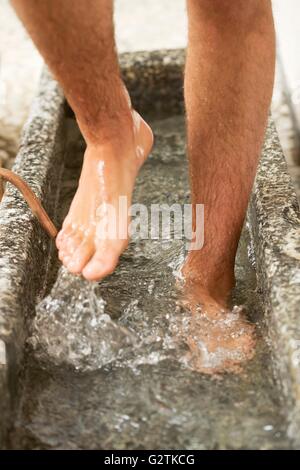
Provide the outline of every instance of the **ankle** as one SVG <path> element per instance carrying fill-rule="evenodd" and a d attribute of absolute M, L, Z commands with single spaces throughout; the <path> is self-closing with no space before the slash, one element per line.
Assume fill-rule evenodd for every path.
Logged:
<path fill-rule="evenodd" d="M 105 115 L 99 115 L 96 121 L 92 122 L 82 121 L 76 117 L 79 128 L 87 145 L 96 147 L 107 145 L 112 142 L 115 142 L 124 145 L 124 137 L 128 140 L 133 138 L 133 121 L 131 111 L 129 110 L 115 111 L 113 116 Z"/>
<path fill-rule="evenodd" d="M 133 120 L 131 103 L 129 95 L 122 81 L 118 78 L 116 83 L 112 83 L 108 90 L 104 91 L 101 100 L 93 110 L 89 110 L 84 106 L 75 113 L 77 122 L 83 136 L 87 144 L 96 145 L 102 144 L 105 142 L 114 141 L 123 134 L 133 132 Z"/>
<path fill-rule="evenodd" d="M 182 272 L 186 285 L 191 287 L 192 286 L 202 290 L 209 296 L 221 303 L 226 304 L 229 299 L 231 292 L 235 285 L 234 267 L 234 263 L 217 262 L 211 258 L 204 260 L 199 256 L 191 255 L 190 252 L 182 268 Z"/>

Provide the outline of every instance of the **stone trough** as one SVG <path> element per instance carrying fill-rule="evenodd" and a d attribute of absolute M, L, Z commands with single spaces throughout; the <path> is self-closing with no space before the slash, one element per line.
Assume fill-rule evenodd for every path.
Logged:
<path fill-rule="evenodd" d="M 279 447 L 300 447 L 300 224 L 299 209 L 274 125 L 271 121 L 268 127 L 260 164 L 248 211 L 248 223 L 251 240 L 249 252 L 254 263 L 257 277 L 257 291 L 262 302 L 262 331 L 272 355 L 271 364 L 280 398 L 280 406 L 287 421 L 284 437 L 277 442 Z M 48 294 L 57 273 L 57 267 L 53 261 L 56 257 L 54 244 L 43 231 L 16 189 L 8 185 L 0 210 L 0 443 L 2 447 L 33 448 L 96 448 L 97 444 L 91 439 L 91 443 L 76 442 L 62 437 L 60 442 L 50 442 L 47 436 L 39 441 L 31 429 L 30 439 L 22 427 L 22 408 L 26 402 L 26 372 L 28 337 L 35 314 L 35 306 Z M 68 188 L 64 180 L 66 172 L 71 167 L 70 152 L 66 136 L 71 122 L 74 127 L 72 114 L 58 85 L 45 69 L 42 77 L 39 92 L 33 104 L 30 116 L 24 129 L 20 147 L 13 170 L 26 180 L 39 198 L 50 216 L 59 227 L 62 219 L 61 201 Z M 184 62 L 184 52 L 175 50 L 121 55 L 121 63 L 123 74 L 135 107 L 150 120 L 156 118 L 163 119 L 170 116 L 183 114 L 182 73 Z M 229 442 L 219 436 L 218 443 L 203 443 L 203 448 L 238 448 L 248 445 L 236 437 Z M 132 448 L 138 441 L 120 442 L 107 431 L 107 440 L 98 447 L 111 448 Z M 193 428 L 189 428 L 191 436 L 188 444 L 178 441 L 182 447 L 201 448 L 200 441 L 193 437 Z M 152 436 L 141 447 L 156 445 Z M 208 418 L 212 426 L 219 419 L 217 414 Z M 162 448 L 172 447 L 170 443 L 164 440 L 162 436 Z M 266 422 L 264 432 L 268 432 L 273 427 Z M 276 448 L 276 440 L 265 447 Z M 122 415 L 122 427 L 127 418 Z M 176 447 L 177 433 L 173 438 Z M 257 445 L 254 440 L 250 447 Z M 182 419 L 182 427 L 187 426 Z"/>

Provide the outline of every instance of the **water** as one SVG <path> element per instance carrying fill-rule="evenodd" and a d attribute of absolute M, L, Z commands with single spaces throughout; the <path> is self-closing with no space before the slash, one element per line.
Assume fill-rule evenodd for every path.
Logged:
<path fill-rule="evenodd" d="M 27 354 L 21 380 L 22 396 L 14 429 L 11 434 L 11 446 L 15 448 L 52 449 L 142 449 L 289 448 L 291 444 L 286 437 L 286 426 L 277 389 L 272 374 L 270 353 L 264 338 L 263 317 L 255 281 L 255 273 L 248 256 L 251 246 L 245 229 L 240 245 L 236 269 L 238 283 L 234 293 L 234 304 L 246 306 L 243 310 L 235 309 L 227 315 L 213 319 L 198 312 L 191 313 L 181 296 L 176 275 L 184 256 L 183 242 L 179 240 L 134 240 L 124 254 L 115 273 L 99 284 L 90 284 L 79 278 L 71 276 L 54 261 L 49 274 L 47 297 L 37 306 L 35 319 L 32 324 Z M 183 119 L 177 116 L 153 123 L 156 139 L 156 148 L 141 173 L 135 193 L 135 200 L 146 205 L 153 203 L 186 203 L 189 197 L 187 172 L 184 154 L 185 140 Z M 83 145 L 75 130 L 69 146 L 62 200 L 70 201 L 77 181 L 83 150 Z M 61 218 L 68 208 L 62 207 Z"/>

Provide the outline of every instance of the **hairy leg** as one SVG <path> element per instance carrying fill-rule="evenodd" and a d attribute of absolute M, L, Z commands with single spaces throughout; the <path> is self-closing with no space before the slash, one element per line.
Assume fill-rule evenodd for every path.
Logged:
<path fill-rule="evenodd" d="M 108 206 L 119 212 L 119 196 L 126 196 L 128 207 L 131 202 L 131 194 L 138 171 L 151 149 L 153 139 L 151 130 L 138 114 L 131 107 L 129 98 L 121 79 L 114 39 L 112 0 L 53 0 L 46 2 L 31 0 L 12 0 L 15 9 L 24 23 L 51 70 L 62 86 L 66 97 L 75 114 L 79 126 L 87 145 L 79 186 L 62 229 L 57 238 L 60 259 L 71 272 L 82 273 L 88 280 L 98 280 L 111 272 L 117 264 L 120 255 L 127 245 L 127 232 L 120 237 L 118 226 L 115 235 L 106 228 L 114 224 L 112 211 L 107 210 Z M 128 221 L 127 212 L 122 215 L 127 229 Z"/>
<path fill-rule="evenodd" d="M 274 33 L 271 4 L 268 0 L 187 0 L 189 27 L 189 38 L 185 78 L 185 96 L 187 115 L 188 146 L 192 203 L 204 203 L 205 217 L 204 246 L 201 250 L 190 251 L 183 269 L 186 280 L 193 293 L 204 304 L 226 307 L 231 289 L 234 285 L 234 266 L 236 251 L 257 166 L 264 134 L 273 85 L 275 46 Z"/>

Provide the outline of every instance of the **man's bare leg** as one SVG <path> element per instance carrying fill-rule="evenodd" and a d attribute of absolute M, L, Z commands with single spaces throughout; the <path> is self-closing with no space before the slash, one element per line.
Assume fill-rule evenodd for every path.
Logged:
<path fill-rule="evenodd" d="M 192 199 L 193 204 L 202 203 L 205 207 L 205 234 L 204 247 L 198 251 L 190 251 L 183 270 L 187 283 L 201 304 L 226 307 L 231 289 L 234 285 L 234 264 L 237 247 L 256 170 L 264 134 L 273 85 L 274 65 L 274 32 L 270 0 L 187 0 L 189 24 L 189 39 L 185 79 L 185 94 L 188 129 L 188 145 Z"/>
<path fill-rule="evenodd" d="M 73 273 L 82 273 L 88 280 L 98 280 L 113 271 L 120 255 L 127 245 L 126 232 L 119 238 L 111 239 L 111 234 L 105 235 L 106 226 L 110 223 L 111 212 L 107 210 L 108 204 L 115 208 L 118 215 L 119 196 L 126 196 L 129 208 L 135 179 L 138 171 L 151 149 L 153 139 L 151 130 L 138 114 L 131 109 L 120 74 L 115 46 L 112 13 L 112 0 L 54 0 L 48 1 L 20 0 L 11 1 L 53 73 L 61 84 L 69 103 L 73 109 L 79 126 L 87 145 L 79 186 L 62 229 L 57 238 L 59 256 L 65 266 Z M 127 212 L 124 216 L 126 226 Z"/>

